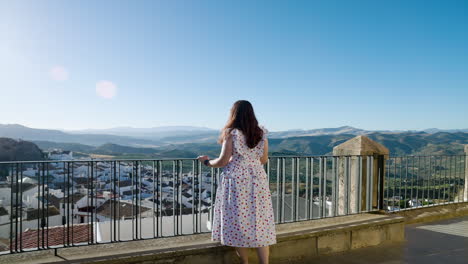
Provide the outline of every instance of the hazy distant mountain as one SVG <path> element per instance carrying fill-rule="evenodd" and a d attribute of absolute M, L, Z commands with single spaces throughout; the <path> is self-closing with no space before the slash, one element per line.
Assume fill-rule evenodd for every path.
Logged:
<path fill-rule="evenodd" d="M 97 146 L 107 143 L 111 143 L 124 145 L 145 146 L 155 146 L 160 144 L 158 141 L 152 140 L 128 137 L 129 136 L 122 136 L 98 134 L 72 134 L 57 130 L 39 129 L 31 128 L 16 124 L 10 124 L 4 125 L 0 124 L 0 137 L 6 137 L 16 139 L 35 141 L 67 142 L 68 143 L 78 143 Z"/>
<path fill-rule="evenodd" d="M 389 148 L 391 155 L 464 155 L 463 148 L 464 144 L 468 144 L 468 133 L 441 133 L 431 134 L 423 132 L 412 133 L 411 131 L 404 133 L 370 133 L 367 136 Z M 102 154 L 114 156 L 118 158 L 194 158 L 198 155 L 205 154 L 213 158 L 219 154 L 220 149 L 220 145 L 213 141 L 206 143 L 193 143 L 173 144 L 152 148 L 142 148 L 123 146 L 112 144 L 107 144 L 96 147 L 78 144 L 56 143 L 37 141 L 38 146 L 45 150 L 48 148 L 61 148 L 61 149 L 90 154 Z M 339 135 L 325 135 L 282 138 L 269 138 L 269 150 L 272 155 L 327 155 L 332 154 L 333 147 L 338 145 L 356 136 L 349 134 L 341 134 Z"/>
<path fill-rule="evenodd" d="M 200 136 L 217 134 L 219 132 L 216 130 L 204 127 L 186 126 L 161 126 L 163 127 L 143 128 L 124 127 L 120 127 L 105 129 L 90 129 L 82 130 L 64 131 L 66 132 L 76 134 L 104 134 L 113 135 L 134 137 L 147 139 L 158 140 L 162 138 L 169 137 L 183 137 Z"/>
<path fill-rule="evenodd" d="M 468 133 L 468 129 L 446 129 L 430 128 L 431 129 L 426 129 L 422 131 L 428 133 L 434 134 L 432 133 L 446 132 L 451 133 L 455 133 L 459 132 Z"/>
<path fill-rule="evenodd" d="M 6 137 L 34 141 L 42 148 L 59 148 L 86 153 L 114 154 L 125 153 L 152 155 L 160 154 L 166 151 L 179 152 L 185 155 L 202 152 L 209 150 L 214 155 L 220 147 L 215 143 L 220 131 L 212 129 L 200 127 L 179 126 L 148 128 L 138 128 L 124 127 L 105 130 L 94 130 L 94 132 L 122 133 L 122 135 L 94 134 L 87 130 L 92 134 L 70 133 L 57 130 L 36 129 L 18 125 L 0 125 L 0 137 Z M 269 135 L 271 152 L 284 153 L 303 153 L 309 155 L 314 154 L 321 155 L 331 153 L 332 147 L 355 136 L 364 134 L 385 145 L 395 154 L 430 153 L 429 150 L 440 153 L 459 153 L 462 148 L 459 144 L 468 144 L 466 138 L 468 133 L 456 132 L 457 133 L 440 132 L 436 129 L 430 129 L 426 132 L 418 131 L 370 131 L 347 126 L 341 127 L 306 130 L 270 131 Z M 119 147 L 110 148 L 109 146 L 134 147 L 124 150 Z M 108 147 L 99 149 L 103 145 Z"/>
<path fill-rule="evenodd" d="M 343 126 L 336 128 L 325 128 L 306 130 L 299 129 L 297 130 L 291 130 L 275 132 L 270 132 L 270 137 L 275 138 L 282 138 L 302 136 L 309 136 L 332 135 L 346 134 L 355 135 L 361 135 L 370 133 L 373 131 L 369 131 L 348 126 Z"/>

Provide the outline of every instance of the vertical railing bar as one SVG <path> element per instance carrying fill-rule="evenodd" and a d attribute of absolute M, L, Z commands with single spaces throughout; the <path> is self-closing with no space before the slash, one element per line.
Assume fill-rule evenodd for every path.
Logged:
<path fill-rule="evenodd" d="M 113 161 L 109 161 L 108 163 L 110 168 L 109 170 L 110 176 L 109 175 L 110 179 L 110 189 L 109 193 L 110 196 L 108 202 L 109 200 L 110 214 L 109 227 L 109 231 L 110 237 L 109 235 L 110 241 L 108 242 L 112 243 L 113 241 L 113 227 L 115 216 L 114 214 L 115 210 L 113 202 L 113 185 L 114 181 L 113 168 Z M 106 179 L 107 181 L 107 176 Z"/>
<path fill-rule="evenodd" d="M 111 204 L 113 209 L 112 222 L 113 222 L 112 241 L 113 242 L 117 241 L 117 209 L 118 207 L 116 206 L 117 202 L 117 194 L 116 190 L 117 190 L 116 184 L 117 178 L 117 162 L 115 161 L 111 163 L 113 164 L 112 182 L 111 189 L 112 187 L 111 198 Z"/>
<path fill-rule="evenodd" d="M 466 156 L 464 155 L 465 156 L 460 156 L 461 161 L 462 160 L 460 164 L 461 168 L 460 177 L 460 182 L 462 182 L 463 183 L 461 187 L 462 189 L 462 194 L 460 203 L 465 201 L 464 198 L 466 194 L 465 191 L 465 185 L 468 184 L 465 180 L 466 170 Z"/>
<path fill-rule="evenodd" d="M 195 160 L 192 160 L 192 182 L 191 186 L 192 202 L 192 233 L 196 233 L 196 224 L 195 207 L 195 186 Z"/>
<path fill-rule="evenodd" d="M 295 169 L 295 159 L 293 158 L 291 158 L 291 221 L 295 221 L 294 215 L 295 216 L 294 212 L 296 207 L 295 208 L 294 197 L 295 191 L 294 187 Z"/>
<path fill-rule="evenodd" d="M 87 164 L 86 171 L 87 169 L 86 178 L 86 200 L 87 204 L 86 211 L 86 222 L 87 229 L 86 227 L 87 233 L 87 243 L 90 244 L 90 234 L 91 236 L 90 230 L 90 226 L 89 222 L 90 216 L 90 185 L 91 169 L 90 165 L 91 163 L 89 161 L 85 163 Z"/>
<path fill-rule="evenodd" d="M 455 203 L 455 199 L 457 195 L 456 181 L 457 173 L 457 159 L 456 161 L 455 156 L 450 157 L 450 158 L 453 162 L 453 171 L 452 175 L 453 175 L 452 179 L 453 191 L 453 199 L 452 203 Z"/>
<path fill-rule="evenodd" d="M 176 172 L 175 185 L 176 187 L 174 191 L 177 195 L 175 199 L 176 199 L 175 210 L 175 234 L 178 235 L 179 233 L 179 211 L 180 207 L 179 198 L 179 193 L 180 189 L 179 182 L 180 175 L 178 174 L 180 173 L 179 160 L 177 160 L 176 163 Z"/>
<path fill-rule="evenodd" d="M 199 219 L 198 223 L 199 225 L 199 229 L 198 229 L 201 233 L 201 226 L 202 220 L 201 222 L 202 214 L 202 206 L 201 208 L 202 202 L 201 204 L 202 198 L 202 182 L 203 184 L 202 169 L 201 162 L 197 161 L 198 171 L 198 180 L 199 178 L 198 185 L 198 210 L 200 211 L 199 215 Z"/>
<path fill-rule="evenodd" d="M 180 159 L 178 164 L 179 166 L 179 180 L 180 178 L 179 187 L 179 192 L 178 199 L 180 214 L 180 230 L 179 234 L 183 234 L 183 210 L 182 195 L 183 177 L 183 161 L 181 160 Z"/>
<path fill-rule="evenodd" d="M 275 218 L 276 224 L 279 223 L 280 223 L 280 185 L 280 169 L 281 171 L 280 164 L 280 158 L 277 158 L 276 161 L 277 165 L 276 176 L 276 220 Z"/>
<path fill-rule="evenodd" d="M 412 171 L 409 173 L 411 177 L 411 183 L 410 200 L 412 204 L 414 204 L 413 201 L 414 182 L 414 156 L 411 156 L 411 166 L 407 169 L 409 169 Z M 408 164 L 409 162 L 409 157 L 408 159 Z M 411 207 L 413 207 L 412 205 Z"/>
<path fill-rule="evenodd" d="M 70 246 L 70 203 L 67 203 L 67 222 L 66 226 L 67 232 L 67 246 Z M 70 169 L 70 162 L 67 162 L 67 189 L 69 198 L 68 198 L 70 201 L 70 174 L 71 170 Z M 48 213 L 48 209 L 47 207 L 47 211 Z"/>
<path fill-rule="evenodd" d="M 137 196 L 137 202 L 138 206 L 136 207 L 137 209 L 137 216 L 139 219 L 139 224 L 137 221 L 137 229 L 139 233 L 139 238 L 137 239 L 142 239 L 142 200 L 141 202 L 142 185 L 141 162 L 138 161 L 136 162 L 137 166 L 137 181 L 138 185 Z"/>
<path fill-rule="evenodd" d="M 210 217 L 211 221 L 213 221 L 214 213 L 214 194 L 213 196 L 214 190 L 214 177 L 215 179 L 214 173 L 214 169 L 215 168 L 211 167 L 210 172 L 210 189 L 211 187 L 210 196 L 210 209 L 211 207 L 210 213 Z"/>
<path fill-rule="evenodd" d="M 448 164 L 447 173 L 447 177 L 448 187 L 447 185 L 448 191 L 448 196 L 447 203 L 450 204 L 451 202 L 451 175 L 452 171 L 451 166 L 452 161 L 450 157 L 451 156 L 447 156 Z"/>
<path fill-rule="evenodd" d="M 296 194 L 295 211 L 296 211 L 295 216 L 295 221 L 297 221 L 300 219 L 299 216 L 299 203 L 300 195 L 299 197 L 300 189 L 300 158 L 297 157 L 296 160 Z"/>
<path fill-rule="evenodd" d="M 338 203 L 339 199 L 338 195 L 339 191 L 339 179 L 337 169 L 338 171 L 339 162 L 338 157 L 334 156 L 332 157 L 333 161 L 333 177 L 333 191 L 332 198 L 333 196 L 332 206 L 333 216 L 338 216 Z"/>
<path fill-rule="evenodd" d="M 421 207 L 422 206 L 422 202 L 421 201 L 421 205 L 419 205 L 419 192 L 420 186 L 421 186 L 419 182 L 420 178 L 419 176 L 421 173 L 421 157 L 418 157 L 418 172 L 416 176 L 417 181 L 416 179 L 417 184 L 416 188 L 416 201 L 417 207 Z"/>
<path fill-rule="evenodd" d="M 322 169 L 323 157 L 319 157 L 319 175 L 318 173 L 319 181 L 319 186 L 318 193 L 319 205 L 323 206 L 322 202 L 320 201 L 322 197 Z M 319 214 L 318 218 L 322 218 L 322 208 L 318 208 Z"/>
<path fill-rule="evenodd" d="M 315 158 L 311 157 L 311 161 L 310 170 L 311 170 L 310 175 L 311 178 L 310 183 L 310 202 L 311 200 L 309 211 L 310 209 L 310 219 L 313 219 L 314 215 L 313 213 L 314 213 L 313 207 L 314 203 L 314 159 Z"/>
<path fill-rule="evenodd" d="M 16 201 L 14 206 L 15 214 L 15 252 L 18 252 L 18 239 L 19 235 L 18 235 L 21 230 L 18 230 L 19 226 L 18 228 L 19 223 L 18 222 L 19 214 L 18 210 L 19 208 L 18 204 L 21 202 L 22 204 L 22 197 L 18 197 L 22 188 L 22 184 L 19 180 L 18 173 L 18 164 L 17 162 L 14 170 L 14 172 L 12 168 L 12 177 L 16 176 L 15 181 L 15 195 L 16 199 L 14 200 Z M 40 193 L 40 180 L 39 178 L 38 193 L 39 195 Z M 39 231 L 38 233 L 38 249 L 39 247 Z M 39 220 L 40 218 L 38 216 L 38 230 L 39 228 Z M 13 206 L 11 209 L 12 213 L 13 211 Z M 39 205 L 39 198 L 38 200 L 38 207 Z"/>
<path fill-rule="evenodd" d="M 456 199 L 458 198 L 458 193 L 457 176 L 457 161 L 456 156 L 452 156 L 452 158 L 454 161 L 454 172 L 453 176 L 454 176 L 453 182 L 454 190 L 454 196 L 453 203 L 456 203 Z"/>
<path fill-rule="evenodd" d="M 442 170 L 441 172 L 442 164 L 442 157 L 439 157 L 438 162 L 439 165 L 435 167 L 439 169 L 437 169 L 437 187 L 438 191 L 437 200 L 438 200 L 437 204 L 440 204 L 441 202 L 441 186 Z"/>
<path fill-rule="evenodd" d="M 346 179 L 347 184 L 346 185 L 347 198 L 346 203 L 346 214 L 352 214 L 351 201 L 351 189 L 352 184 L 351 175 L 352 171 L 351 170 L 351 165 L 352 159 L 351 161 L 351 156 L 347 156 L 346 159 L 347 172 Z"/>
<path fill-rule="evenodd" d="M 430 156 L 429 159 L 429 179 L 429 201 L 432 201 L 433 204 L 431 205 L 434 205 L 434 172 L 435 168 L 433 167 L 433 163 L 432 161 L 434 157 L 432 156 Z M 432 196 L 431 198 L 431 194 L 432 192 Z"/>
<path fill-rule="evenodd" d="M 46 235 L 48 238 L 48 228 L 46 231 L 44 223 L 41 223 L 42 233 L 42 250 L 43 248 L 44 250 L 46 242 L 45 244 Z M 38 195 L 44 194 L 44 184 L 46 176 L 46 168 L 48 172 L 48 170 L 49 164 L 46 164 L 46 167 L 43 167 L 43 171 L 42 184 L 42 193 L 40 190 Z M 42 216 L 44 215 L 44 203 L 42 203 L 41 206 L 42 210 L 40 211 Z"/>
<path fill-rule="evenodd" d="M 270 178 L 271 174 L 271 158 L 269 157 L 268 157 L 266 165 L 265 163 L 266 168 L 267 180 L 268 186 L 268 190 L 271 194 L 272 192 L 271 188 L 272 184 L 270 181 L 271 177 Z M 273 206 L 273 201 L 272 204 Z M 275 221 L 276 223 L 276 220 Z"/>
<path fill-rule="evenodd" d="M 162 170 L 163 166 L 162 161 L 158 161 L 158 171 L 159 187 L 160 196 L 159 203 L 159 224 L 157 232 L 158 232 L 159 236 L 159 237 L 163 237 L 163 208 L 162 201 L 163 197 L 162 186 L 162 180 L 163 174 Z"/>
<path fill-rule="evenodd" d="M 9 165 L 6 165 L 11 184 L 10 187 L 10 215 L 9 219 L 10 225 L 10 240 L 9 242 L 10 246 L 9 247 L 10 253 L 13 253 L 13 221 L 14 223 L 13 216 L 13 211 L 14 205 L 13 200 L 14 202 L 13 195 L 14 191 L 16 196 L 16 185 L 12 184 L 14 183 L 14 176 L 12 166 L 12 164 L 7 164 Z M 17 238 L 15 233 L 15 235 L 15 241 Z M 38 166 L 39 168 L 39 163 Z"/>
<path fill-rule="evenodd" d="M 402 208 L 401 209 L 402 199 L 404 200 L 404 198 L 402 194 L 403 182 L 403 157 L 399 157 L 400 162 L 399 163 L 399 181 L 400 185 L 399 190 L 399 206 L 400 210 L 404 208 Z"/>
<path fill-rule="evenodd" d="M 453 161 L 453 157 L 450 157 L 450 188 L 452 193 L 451 197 L 453 197 L 453 201 L 451 198 L 451 203 L 455 202 L 454 201 L 455 193 L 454 182 L 453 184 L 454 176 L 454 165 L 452 165 Z"/>
<path fill-rule="evenodd" d="M 75 164 L 76 163 L 72 162 L 71 175 L 71 181 L 72 199 L 72 210 L 71 229 L 71 245 L 74 246 L 74 220 L 76 215 L 74 213 L 74 209 L 76 208 L 74 204 L 74 170 Z M 49 199 L 49 191 L 48 193 L 48 201 Z M 49 247 L 48 241 L 47 243 L 48 247 Z M 48 224 L 49 220 L 48 222 L 47 220 L 47 226 Z M 48 226 L 47 229 L 49 229 Z"/>
<path fill-rule="evenodd" d="M 17 168 L 16 174 L 18 175 L 19 172 L 20 178 L 20 202 L 19 207 L 20 205 L 20 209 L 19 218 L 20 216 L 19 225 L 20 223 L 19 232 L 19 244 L 20 252 L 23 252 L 22 234 L 23 232 L 23 208 L 23 170 L 22 164 L 20 164 Z M 17 205 L 16 205 L 17 207 L 19 206 Z"/>
<path fill-rule="evenodd" d="M 137 211 L 135 203 L 136 197 L 135 199 L 135 195 L 136 189 L 135 191 L 136 185 L 136 174 L 135 161 L 132 161 L 132 178 L 131 176 L 132 188 L 131 190 L 132 196 L 132 240 L 135 240 L 137 235 L 137 231 L 136 228 L 137 224 L 134 222 L 137 222 Z"/>
<path fill-rule="evenodd" d="M 454 161 L 454 179 L 453 183 L 454 187 L 454 196 L 453 203 L 457 202 L 456 201 L 456 198 L 459 198 L 457 197 L 458 195 L 458 190 L 457 186 L 458 188 L 457 181 L 457 163 L 456 156 L 453 156 L 452 158 Z"/>
<path fill-rule="evenodd" d="M 153 238 L 157 237 L 156 236 L 156 199 L 156 179 L 154 170 L 156 169 L 155 166 L 155 162 L 153 159 L 152 166 L 152 171 L 151 173 L 153 177 L 153 207 Z"/>
<path fill-rule="evenodd" d="M 345 199 L 346 197 L 345 202 L 346 208 L 345 212 L 346 215 L 350 214 L 350 184 L 351 186 L 350 177 L 350 156 L 346 156 L 345 159 L 345 182 L 346 180 L 345 189 Z"/>
<path fill-rule="evenodd" d="M 390 175 L 391 163 L 392 159 L 390 156 L 386 164 L 389 166 L 386 166 L 387 176 L 386 187 L 387 185 L 387 193 L 386 206 L 387 206 L 386 210 L 388 211 L 389 207 L 390 197 Z"/>
<path fill-rule="evenodd" d="M 119 160 L 118 165 L 118 179 L 117 184 L 118 182 L 118 188 L 119 198 L 117 202 L 118 218 L 118 229 L 117 227 L 118 232 L 118 236 L 117 240 L 120 241 L 121 241 L 121 184 L 120 186 L 121 180 L 121 163 Z"/>
<path fill-rule="evenodd" d="M 46 244 L 45 241 L 45 239 L 46 235 L 47 237 L 49 236 L 45 233 L 49 231 L 45 229 L 45 226 L 43 222 L 41 222 L 42 234 L 42 240 L 41 238 L 42 245 L 42 249 L 44 249 Z M 45 189 L 44 187 L 46 175 L 45 169 L 43 166 L 43 175 L 41 185 L 42 191 L 40 190 L 38 194 L 38 199 L 39 197 L 39 196 L 44 195 Z M 40 216 L 41 215 L 44 216 L 45 212 L 45 208 L 44 210 L 45 204 L 43 203 L 41 203 L 41 209 L 42 210 L 38 211 Z M 48 165 L 50 164 L 46 164 L 48 169 Z M 62 188 L 65 188 L 65 184 L 64 187 Z"/>
<path fill-rule="evenodd" d="M 368 212 L 371 211 L 370 202 L 371 197 L 370 196 L 372 195 L 370 191 L 371 179 L 372 175 L 371 174 L 371 163 L 370 156 L 366 156 L 366 210 L 364 211 Z"/>
<path fill-rule="evenodd" d="M 98 174 L 97 167 L 97 161 L 91 164 L 93 165 L 94 170 L 92 170 L 92 182 L 91 180 L 92 188 L 92 195 L 91 199 L 92 203 L 91 209 L 91 213 L 92 233 L 92 243 L 94 244 L 96 243 L 95 238 L 97 234 L 95 228 L 96 228 L 95 221 L 95 209 L 97 206 L 96 202 L 97 194 L 97 188 L 95 184 L 95 180 L 96 180 Z M 96 178 L 95 176 L 96 174 Z"/>
<path fill-rule="evenodd" d="M 408 156 L 405 156 L 406 173 L 405 178 L 405 209 L 407 209 L 408 202 L 407 195 L 407 190 L 409 185 L 408 182 Z"/>
<path fill-rule="evenodd" d="M 94 197 L 94 205 L 92 209 L 93 213 L 93 242 L 96 244 L 100 243 L 99 242 L 97 238 L 97 234 L 98 226 L 96 219 L 97 219 L 98 196 L 98 181 L 97 181 L 99 174 L 99 170 L 98 165 L 99 161 L 96 161 L 95 164 L 95 177 L 93 183 L 93 187 L 94 193 L 93 191 Z"/>
<path fill-rule="evenodd" d="M 323 217 L 327 217 L 327 209 L 326 211 L 327 205 L 327 157 L 324 157 L 323 160 L 323 186 L 324 184 L 323 188 L 322 207 L 322 215 Z"/>
<path fill-rule="evenodd" d="M 431 158 L 429 155 L 429 167 L 427 160 L 428 156 L 425 157 L 426 173 L 426 184 L 425 186 L 426 190 L 426 194 L 427 206 L 429 206 L 430 194 L 429 195 L 430 189 L 430 176 L 431 172 L 430 167 L 430 162 Z"/>
<path fill-rule="evenodd" d="M 285 197 L 285 158 L 282 158 L 281 163 L 282 161 L 282 188 L 281 205 L 282 203 L 281 210 L 281 223 L 284 223 L 284 217 Z"/>
<path fill-rule="evenodd" d="M 363 175 L 362 160 L 362 156 L 358 156 L 357 158 L 358 162 L 358 187 L 357 185 L 358 192 L 357 197 L 358 195 L 357 208 L 357 213 L 361 213 L 362 209 L 362 179 Z"/>
<path fill-rule="evenodd" d="M 465 177 L 466 170 L 465 172 L 466 165 L 465 162 L 466 161 L 466 157 L 464 156 L 460 156 L 461 161 L 460 164 L 461 168 L 460 169 L 460 174 L 459 179 L 460 183 L 463 183 L 460 188 L 462 189 L 461 196 L 459 200 L 460 202 L 464 202 L 465 193 L 465 189 L 464 187 L 467 183 L 464 181 Z"/>
<path fill-rule="evenodd" d="M 10 187 L 10 215 L 9 219 L 10 225 L 10 239 L 9 243 L 10 245 L 9 247 L 10 253 L 14 253 L 13 246 L 13 221 L 14 223 L 13 216 L 13 211 L 14 205 L 13 201 L 14 201 L 13 195 L 14 191 L 16 196 L 16 184 L 12 184 L 14 183 L 14 176 L 12 166 L 12 164 L 7 164 L 9 165 L 6 165 L 8 173 L 8 175 L 10 175 L 11 186 Z M 17 238 L 15 233 L 15 235 L 15 241 Z M 39 170 L 39 163 L 38 165 L 38 172 Z"/>
<path fill-rule="evenodd" d="M 450 155 L 448 155 L 446 156 L 447 162 L 447 166 L 446 170 L 447 176 L 447 204 L 451 203 L 451 178 L 452 170 L 451 166 L 452 160 Z"/>
<path fill-rule="evenodd" d="M 311 202 L 309 198 L 309 186 L 308 188 L 309 180 L 308 181 L 309 173 L 309 158 L 306 157 L 305 160 L 305 209 L 304 207 L 305 213 L 305 219 L 310 219 L 309 216 L 309 203 Z"/>
<path fill-rule="evenodd" d="M 294 206 L 294 158 L 291 158 L 291 177 L 289 182 L 290 184 L 290 218 L 288 222 L 293 221 L 294 221 L 294 217 L 293 216 L 295 207 Z M 286 176 L 286 183 L 288 183 L 287 178 Z M 287 187 L 287 184 L 286 185 Z"/>
<path fill-rule="evenodd" d="M 50 195 L 50 185 L 49 168 L 47 165 L 46 171 L 47 177 L 46 175 L 47 191 L 47 201 L 46 206 L 48 209 L 50 205 L 49 201 Z M 46 242 L 46 248 L 50 248 L 49 245 L 49 210 L 47 210 L 47 214 L 46 228 L 47 232 L 46 230 L 47 237 Z"/>
<path fill-rule="evenodd" d="M 395 203 L 396 193 L 396 171 L 397 157 L 395 157 L 394 160 L 394 167 L 393 184 L 393 210 L 391 211 L 395 211 L 396 207 Z"/>
<path fill-rule="evenodd" d="M 373 198 L 374 190 L 374 175 L 375 177 L 374 172 L 375 172 L 374 167 L 374 157 L 372 154 L 370 157 L 370 186 L 369 184 L 370 191 L 369 208 L 370 211 L 373 211 L 374 197 Z"/>
<path fill-rule="evenodd" d="M 66 248 L 66 241 L 65 237 L 66 231 L 66 226 L 67 216 L 70 201 L 69 200 L 69 192 L 68 194 L 69 189 L 67 189 L 67 181 L 66 176 L 68 172 L 67 164 L 66 162 L 62 162 L 63 166 L 63 184 L 62 189 L 63 187 L 64 198 L 63 213 L 61 221 L 62 233 L 62 246 Z M 44 223 L 40 224 L 43 225 L 43 224 Z"/>

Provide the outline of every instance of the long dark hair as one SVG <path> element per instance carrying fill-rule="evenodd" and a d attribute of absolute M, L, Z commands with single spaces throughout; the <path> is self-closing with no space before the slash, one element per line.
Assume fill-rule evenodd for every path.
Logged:
<path fill-rule="evenodd" d="M 233 105 L 230 112 L 230 116 L 225 126 L 220 135 L 218 142 L 221 144 L 226 137 L 232 130 L 236 128 L 243 132 L 246 138 L 246 143 L 249 148 L 253 148 L 259 143 L 263 136 L 263 130 L 259 126 L 252 106 L 250 102 L 245 100 L 237 100 Z"/>

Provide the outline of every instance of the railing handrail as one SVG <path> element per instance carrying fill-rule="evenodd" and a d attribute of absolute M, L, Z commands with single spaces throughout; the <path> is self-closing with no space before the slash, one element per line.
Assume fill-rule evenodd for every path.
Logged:
<path fill-rule="evenodd" d="M 115 162 L 125 162 L 148 161 L 178 161 L 189 160 L 194 161 L 198 159 L 194 158 L 157 158 L 153 159 L 149 158 L 143 159 L 84 159 L 62 160 L 42 160 L 26 161 L 22 160 L 18 161 L 0 161 L 0 164 L 17 164 L 40 163 L 52 163 L 75 162 Z M 361 157 L 374 156 L 372 155 L 292 155 L 290 156 L 284 155 L 280 156 L 270 156 L 269 159 L 282 158 L 328 158 L 351 157 Z M 389 156 L 389 158 L 419 157 L 447 157 L 466 156 L 466 154 L 453 154 L 449 155 L 437 154 L 432 155 L 407 155 Z"/>

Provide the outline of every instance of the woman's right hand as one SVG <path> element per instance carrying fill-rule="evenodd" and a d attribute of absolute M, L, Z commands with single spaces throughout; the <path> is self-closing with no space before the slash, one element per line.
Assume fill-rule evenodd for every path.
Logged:
<path fill-rule="evenodd" d="M 206 155 L 201 155 L 203 156 L 198 156 L 197 158 L 199 161 L 203 163 L 205 159 L 206 160 L 207 160 L 210 158 Z"/>

